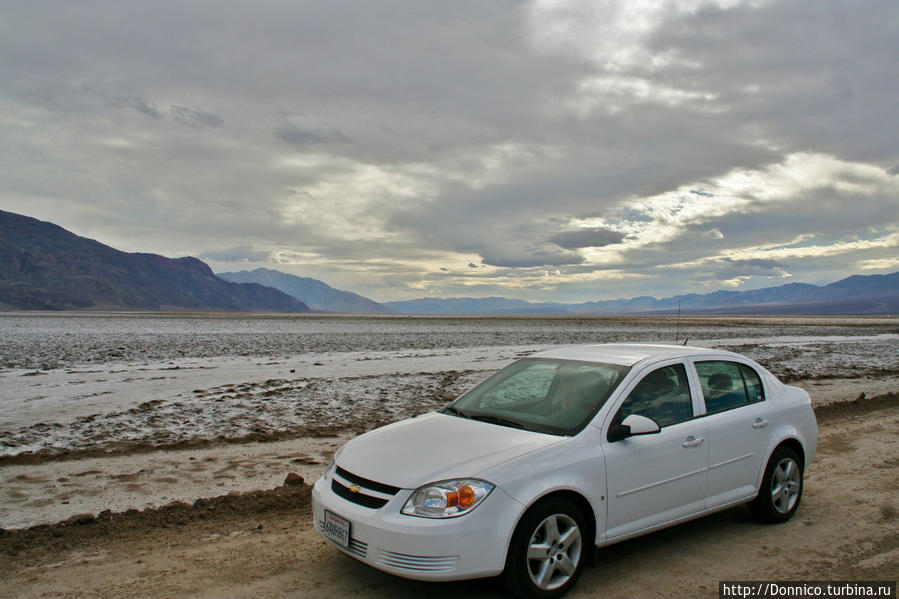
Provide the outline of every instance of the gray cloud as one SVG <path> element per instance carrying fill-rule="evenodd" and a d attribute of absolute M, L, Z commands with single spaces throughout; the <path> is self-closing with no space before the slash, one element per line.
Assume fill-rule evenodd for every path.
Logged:
<path fill-rule="evenodd" d="M 725 258 L 710 261 L 697 268 L 691 277 L 694 281 L 710 281 L 717 282 L 741 278 L 760 277 L 764 279 L 779 278 L 786 278 L 791 276 L 789 269 L 786 265 L 774 260 L 759 259 L 737 260 Z"/>
<path fill-rule="evenodd" d="M 133 108 L 140 113 L 150 117 L 155 120 L 162 118 L 162 114 L 157 109 L 154 103 L 148 101 L 142 98 L 135 97 L 130 99 L 130 103 Z"/>
<path fill-rule="evenodd" d="M 585 260 L 581 254 L 571 251 L 559 251 L 549 247 L 523 246 L 519 247 L 494 245 L 482 251 L 481 257 L 484 264 L 492 266 L 515 268 L 525 268 L 582 264 Z"/>
<path fill-rule="evenodd" d="M 783 268 L 797 281 L 826 282 L 856 271 L 859 264 L 890 264 L 898 249 L 885 239 L 899 227 L 895 206 L 899 149 L 892 124 L 899 85 L 899 39 L 891 26 L 899 17 L 895 0 L 760 2 L 666 4 L 664 8 L 637 3 L 583 3 L 592 18 L 569 20 L 554 3 L 412 3 L 396 0 L 370 5 L 349 2 L 233 4 L 224 11 L 211 1 L 128 4 L 103 0 L 89 5 L 19 3 L 5 8 L 0 28 L 0 174 L 4 182 L 3 208 L 48 220 L 126 250 L 207 256 L 216 266 L 270 264 L 385 300 L 432 294 L 465 295 L 469 292 L 569 301 L 714 289 L 721 278 L 748 277 L 743 286 L 766 285 Z M 723 176 L 761 171 L 765 180 L 781 182 L 776 201 L 758 189 L 729 191 L 716 184 Z M 828 176 L 812 162 L 798 171 L 790 158 L 797 153 L 819 155 L 847 166 L 832 186 L 789 187 Z M 796 244 L 822 246 L 774 259 L 760 250 Z M 666 204 L 665 196 L 678 190 L 709 210 L 692 213 L 692 203 Z M 442 265 L 471 263 L 468 269 L 441 271 Z"/>
<path fill-rule="evenodd" d="M 264 262 L 268 260 L 271 252 L 267 250 L 256 249 L 249 246 L 237 246 L 229 248 L 207 251 L 199 254 L 199 258 L 229 263 L 242 262 Z"/>
<path fill-rule="evenodd" d="M 736 260 L 731 258 L 724 258 L 720 261 L 734 267 L 741 268 L 748 268 L 764 270 L 772 270 L 784 266 L 777 261 L 765 259 L 740 259 Z"/>
<path fill-rule="evenodd" d="M 895 92 L 899 68 L 894 58 L 899 50 L 899 40 L 885 22 L 896 22 L 897 5 L 877 0 L 864 0 L 851 3 L 828 1 L 822 3 L 784 2 L 738 5 L 725 10 L 709 4 L 696 11 L 677 14 L 654 32 L 648 44 L 655 51 L 676 56 L 682 61 L 665 70 L 665 80 L 678 81 L 689 89 L 716 92 L 723 118 L 735 123 L 744 118 L 741 129 L 774 142 L 787 151 L 813 148 L 849 158 L 882 160 L 896 151 L 895 136 L 879 124 L 890 121 L 894 109 L 890 94 Z"/>
<path fill-rule="evenodd" d="M 292 124 L 282 124 L 275 131 L 275 136 L 279 139 L 289 144 L 302 147 L 321 144 L 338 143 L 349 144 L 353 142 L 340 131 L 336 129 L 313 129 L 300 127 Z"/>
<path fill-rule="evenodd" d="M 552 236 L 549 240 L 563 248 L 568 249 L 572 249 L 592 247 L 602 247 L 620 243 L 625 237 L 624 233 L 603 228 L 592 228 L 588 229 L 584 229 L 565 231 Z"/>
<path fill-rule="evenodd" d="M 179 106 L 171 106 L 171 112 L 172 118 L 179 123 L 197 129 L 203 128 L 218 127 L 224 124 L 224 121 L 218 116 L 213 113 L 198 109 L 190 108 Z"/>

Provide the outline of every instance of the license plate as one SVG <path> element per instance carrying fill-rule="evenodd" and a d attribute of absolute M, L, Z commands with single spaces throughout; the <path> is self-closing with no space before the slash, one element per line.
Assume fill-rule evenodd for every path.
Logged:
<path fill-rule="evenodd" d="M 324 515 L 323 532 L 325 537 L 344 547 L 348 548 L 350 537 L 350 522 L 346 519 L 339 516 L 325 509 Z"/>

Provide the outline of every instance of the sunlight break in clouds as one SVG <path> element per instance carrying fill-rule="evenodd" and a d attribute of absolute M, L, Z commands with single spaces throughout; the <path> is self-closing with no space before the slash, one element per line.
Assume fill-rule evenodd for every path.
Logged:
<path fill-rule="evenodd" d="M 673 191 L 645 198 L 628 199 L 624 204 L 630 212 L 638 215 L 640 219 L 613 218 L 597 218 L 585 219 L 576 224 L 583 227 L 605 227 L 628 235 L 619 246 L 589 250 L 588 254 L 594 262 L 614 263 L 623 259 L 623 253 L 628 250 L 671 241 L 682 235 L 686 226 L 695 226 L 730 215 L 739 215 L 755 212 L 764 213 L 767 203 L 785 202 L 817 191 L 830 190 L 849 195 L 899 197 L 899 176 L 870 165 L 840 161 L 832 156 L 801 153 L 788 156 L 784 162 L 756 170 L 736 170 L 711 180 L 684 185 Z M 873 241 L 848 243 L 840 241 L 829 245 L 805 247 L 801 249 L 777 248 L 758 246 L 729 250 L 727 257 L 743 259 L 765 256 L 780 258 L 829 255 L 873 247 L 892 247 L 895 243 L 895 233 Z M 717 229 L 710 229 L 711 237 L 720 239 L 725 236 Z"/>

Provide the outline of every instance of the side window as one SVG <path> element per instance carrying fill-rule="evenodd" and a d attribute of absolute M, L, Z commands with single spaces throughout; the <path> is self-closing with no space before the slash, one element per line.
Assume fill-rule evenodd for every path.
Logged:
<path fill-rule="evenodd" d="M 693 418 L 692 402 L 684 366 L 680 363 L 658 369 L 646 375 L 630 393 L 616 415 L 615 421 L 620 422 L 629 415 L 636 414 L 651 418 L 663 427 Z"/>
<path fill-rule="evenodd" d="M 727 410 L 764 399 L 763 390 L 759 376 L 753 369 L 747 366 L 733 362 L 721 361 L 695 362 L 708 414 Z"/>
<path fill-rule="evenodd" d="M 750 403 L 764 400 L 764 390 L 758 373 L 752 368 L 741 363 L 739 366 L 747 391 Z"/>

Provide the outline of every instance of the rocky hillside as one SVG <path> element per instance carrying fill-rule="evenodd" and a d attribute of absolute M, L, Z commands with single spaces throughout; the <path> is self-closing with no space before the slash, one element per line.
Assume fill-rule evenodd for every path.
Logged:
<path fill-rule="evenodd" d="M 0 210 L 0 307 L 7 309 L 38 310 L 91 309 L 173 311 L 220 311 L 298 313 L 311 311 L 304 303 L 275 289 L 257 284 L 237 284 L 218 279 L 204 262 L 192 257 L 173 259 L 154 254 L 123 252 L 93 240 L 78 236 L 54 224 Z"/>

